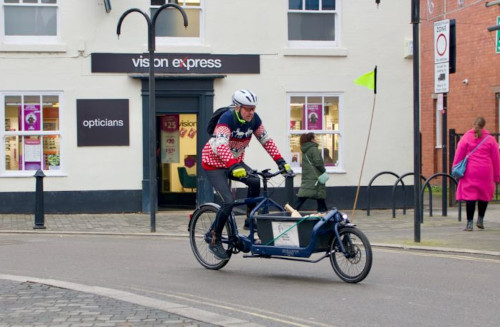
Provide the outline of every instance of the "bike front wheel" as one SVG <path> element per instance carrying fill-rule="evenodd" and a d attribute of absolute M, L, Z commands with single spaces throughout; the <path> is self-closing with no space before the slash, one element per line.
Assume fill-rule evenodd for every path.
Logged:
<path fill-rule="evenodd" d="M 344 281 L 350 283 L 357 283 L 365 279 L 370 271 L 372 264 L 372 251 L 371 246 L 365 234 L 358 229 L 350 226 L 341 228 L 339 232 L 340 240 L 335 237 L 332 242 L 330 250 L 330 259 L 334 272 Z M 345 254 L 341 249 L 339 240 L 345 249 Z"/>
<path fill-rule="evenodd" d="M 190 233 L 190 242 L 193 253 L 195 257 L 201 265 L 208 269 L 217 270 L 223 268 L 230 260 L 219 260 L 209 249 L 209 243 L 211 240 L 210 232 L 218 211 L 218 208 L 214 206 L 203 206 L 195 211 L 191 219 L 189 231 Z M 225 225 L 222 235 L 223 245 L 230 259 L 232 251 L 228 250 L 228 224 Z"/>

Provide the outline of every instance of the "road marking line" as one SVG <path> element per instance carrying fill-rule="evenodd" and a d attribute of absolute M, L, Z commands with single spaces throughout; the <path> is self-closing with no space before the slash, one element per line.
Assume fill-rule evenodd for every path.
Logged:
<path fill-rule="evenodd" d="M 238 312 L 246 314 L 267 320 L 273 321 L 288 325 L 302 327 L 312 326 L 331 327 L 337 327 L 334 325 L 329 325 L 314 321 L 293 317 L 287 316 L 274 312 L 264 310 L 252 307 L 252 311 L 248 311 L 249 307 L 232 303 L 228 303 L 210 298 L 206 298 L 191 294 L 174 292 L 176 293 L 174 294 L 136 288 L 131 288 L 137 291 L 143 291 L 174 298 L 190 302 L 198 303 L 226 310 Z"/>
<path fill-rule="evenodd" d="M 418 252 L 415 250 L 410 251 L 402 249 L 401 250 L 381 249 L 376 250 L 379 251 L 393 253 L 399 253 L 410 254 L 419 256 L 432 257 L 447 258 L 460 260 L 469 261 L 487 262 L 500 264 L 500 260 L 496 259 L 484 258 L 471 257 L 462 255 L 451 254 L 439 253 L 432 253 Z"/>

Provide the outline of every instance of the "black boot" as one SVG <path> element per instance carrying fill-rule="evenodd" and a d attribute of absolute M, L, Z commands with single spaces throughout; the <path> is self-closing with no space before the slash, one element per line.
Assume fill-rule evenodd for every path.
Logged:
<path fill-rule="evenodd" d="M 248 216 L 245 220 L 244 224 L 244 228 L 245 230 L 249 230 L 250 228 L 249 223 L 249 219 Z M 257 223 L 255 218 L 253 221 L 254 232 L 255 231 L 257 231 Z"/>
<path fill-rule="evenodd" d="M 250 229 L 249 222 L 249 218 L 250 214 L 253 209 L 254 208 L 247 207 L 246 212 L 247 218 L 245 220 L 244 224 L 244 228 L 245 230 L 249 230 Z M 254 231 L 258 230 L 257 229 L 257 222 L 255 218 L 253 221 Z"/>
<path fill-rule="evenodd" d="M 479 229 L 484 229 L 484 221 L 483 223 L 484 217 L 478 217 L 478 219 L 476 225 Z"/>
<path fill-rule="evenodd" d="M 473 231 L 473 220 L 469 220 L 468 219 L 467 224 L 465 228 L 464 231 Z"/>

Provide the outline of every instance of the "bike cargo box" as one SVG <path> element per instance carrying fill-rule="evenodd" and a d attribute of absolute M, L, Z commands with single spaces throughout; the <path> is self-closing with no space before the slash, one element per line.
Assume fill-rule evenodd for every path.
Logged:
<path fill-rule="evenodd" d="M 315 216 L 308 217 L 297 225 L 294 225 L 304 218 L 296 217 L 291 217 L 289 213 L 285 212 L 276 212 L 276 213 L 256 215 L 258 229 L 256 229 L 262 245 L 290 246 L 295 247 L 307 247 L 311 240 L 313 227 L 317 224 L 321 217 Z M 316 245 L 314 251 L 329 250 L 330 238 L 332 234 L 333 226 L 333 222 L 327 222 L 318 230 Z M 308 214 L 302 213 L 304 217 Z"/>

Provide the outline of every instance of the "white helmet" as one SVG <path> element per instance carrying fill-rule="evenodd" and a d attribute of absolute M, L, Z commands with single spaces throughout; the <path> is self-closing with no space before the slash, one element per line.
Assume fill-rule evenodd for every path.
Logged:
<path fill-rule="evenodd" d="M 248 90 L 244 89 L 240 89 L 234 93 L 232 97 L 232 101 L 234 105 L 257 106 L 257 96 L 252 92 Z"/>

